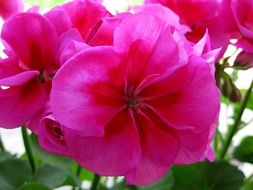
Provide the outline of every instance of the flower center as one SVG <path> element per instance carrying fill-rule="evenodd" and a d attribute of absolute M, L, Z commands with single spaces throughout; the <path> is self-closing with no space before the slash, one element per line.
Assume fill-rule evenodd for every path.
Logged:
<path fill-rule="evenodd" d="M 129 87 L 124 95 L 125 99 L 124 97 L 125 104 L 126 104 L 128 108 L 135 110 L 136 110 L 142 107 L 143 103 L 144 103 L 141 97 L 134 93 L 134 89 L 132 86 L 130 89 Z"/>
<path fill-rule="evenodd" d="M 128 102 L 129 107 L 137 107 L 139 103 L 138 99 L 134 98 L 129 98 L 127 104 Z"/>
<path fill-rule="evenodd" d="M 41 71 L 39 77 L 40 84 L 41 82 L 42 84 L 46 82 L 44 73 Z"/>
<path fill-rule="evenodd" d="M 44 71 L 40 71 L 39 80 L 41 84 L 43 84 L 48 81 L 52 80 L 54 76 L 54 74 L 48 74 Z"/>

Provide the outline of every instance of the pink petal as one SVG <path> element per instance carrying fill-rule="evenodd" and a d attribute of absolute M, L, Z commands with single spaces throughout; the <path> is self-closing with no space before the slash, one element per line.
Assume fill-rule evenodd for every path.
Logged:
<path fill-rule="evenodd" d="M 39 128 L 39 140 L 40 146 L 44 149 L 49 152 L 58 154 L 66 156 L 69 156 L 69 152 L 67 146 L 66 148 L 64 133 L 64 128 L 60 123 L 56 121 L 52 114 L 50 114 L 42 118 L 40 127 Z"/>
<path fill-rule="evenodd" d="M 184 84 L 188 84 L 184 88 L 177 92 L 166 95 L 149 101 L 150 105 L 167 120 L 175 126 L 185 126 L 187 125 L 195 128 L 196 132 L 200 132 L 207 129 L 214 121 L 219 110 L 219 92 L 215 84 L 215 81 L 210 72 L 210 69 L 207 63 L 203 62 L 203 60 L 196 57 L 192 57 L 189 62 L 186 69 L 186 75 L 183 81 Z M 178 85 L 181 85 L 182 79 L 178 78 Z"/>
<path fill-rule="evenodd" d="M 183 46 L 182 42 L 175 41 L 174 37 L 172 34 L 172 30 L 170 27 L 164 28 L 165 23 L 155 17 L 142 14 L 138 14 L 136 15 L 127 17 L 122 21 L 118 27 L 115 32 L 115 49 L 120 52 L 122 51 L 127 52 L 127 57 L 124 62 L 128 75 L 128 86 L 138 87 L 137 91 L 139 91 L 153 81 L 151 80 L 147 80 L 143 83 L 143 79 L 152 78 L 156 78 L 153 76 L 160 76 L 164 77 L 171 73 L 177 68 L 182 66 L 187 63 L 187 53 Z M 149 25 L 145 24 L 149 22 Z M 132 28 L 132 26 L 136 26 Z"/>
<path fill-rule="evenodd" d="M 215 160 L 215 154 L 211 147 L 208 147 L 207 151 L 206 149 L 206 154 L 204 155 L 210 162 L 214 162 Z"/>
<path fill-rule="evenodd" d="M 109 176 L 113 175 L 120 176 L 124 175 L 128 171 L 134 167 L 139 163 L 140 155 L 140 150 L 139 139 L 136 126 L 135 126 L 131 116 L 127 111 L 123 111 L 113 117 L 112 119 L 106 126 L 105 133 L 103 137 L 92 137 L 94 136 L 86 137 L 79 132 L 66 128 L 65 133 L 65 140 L 73 158 L 82 166 L 99 174 Z"/>
<path fill-rule="evenodd" d="M 68 13 L 71 19 L 72 23 L 72 27 L 78 29 L 82 36 L 84 40 L 87 40 L 88 36 L 93 27 L 95 27 L 98 22 L 104 17 L 109 15 L 109 14 L 105 8 L 99 3 L 89 0 L 81 1 L 83 0 L 76 0 L 74 1 L 64 5 L 63 7 Z"/>
<path fill-rule="evenodd" d="M 39 127 L 41 122 L 41 120 L 44 116 L 45 107 L 43 106 L 42 108 L 33 115 L 31 119 L 29 119 L 29 121 L 24 124 L 31 130 L 33 134 L 38 134 Z"/>
<path fill-rule="evenodd" d="M 51 23 L 41 15 L 33 13 L 21 13 L 11 18 L 3 24 L 2 34 L 2 38 L 14 51 L 19 57 L 26 67 L 31 69 L 42 70 L 49 64 L 53 62 L 57 52 L 58 46 L 58 39 L 56 31 Z"/>
<path fill-rule="evenodd" d="M 141 159 L 138 165 L 133 169 L 127 173 L 126 178 L 128 184 L 135 185 L 144 185 L 149 184 L 156 181 L 166 174 L 170 167 L 173 163 L 177 155 L 179 150 L 179 146 L 177 140 L 170 134 L 162 131 L 155 125 L 154 121 L 150 120 L 145 114 L 141 113 L 137 117 L 136 122 L 139 132 L 141 144 Z"/>
<path fill-rule="evenodd" d="M 237 25 L 239 29 L 243 36 L 251 40 L 253 39 L 252 28 L 253 25 L 252 24 L 253 19 L 252 15 L 253 9 L 253 5 L 252 1 L 248 0 L 236 0 L 238 1 L 232 0 L 231 2 L 232 12 L 235 19 Z"/>
<path fill-rule="evenodd" d="M 22 85 L 26 83 L 33 78 L 36 78 L 34 77 L 39 76 L 39 71 L 31 70 L 32 71 L 27 71 L 17 74 L 13 76 L 8 77 L 1 79 L 0 80 L 0 86 L 17 86 Z"/>
<path fill-rule="evenodd" d="M 116 113 L 121 110 L 123 105 L 121 102 L 116 100 L 119 99 L 117 92 L 114 91 L 110 83 L 109 72 L 113 67 L 118 67 L 119 59 L 111 47 L 96 47 L 84 50 L 72 58 L 66 63 L 63 66 L 56 75 L 53 81 L 52 92 L 52 110 L 56 120 L 66 127 L 79 131 L 85 136 L 100 136 L 104 134 L 104 127 Z"/>
<path fill-rule="evenodd" d="M 209 145 L 209 137 L 210 131 L 206 130 L 200 133 L 195 132 L 190 129 L 186 130 L 181 130 L 176 132 L 176 135 L 180 142 L 180 151 L 175 161 L 175 164 L 190 164 L 198 162 L 203 160 L 205 154 Z"/>
<path fill-rule="evenodd" d="M 202 54 L 202 58 L 209 64 L 211 71 L 213 77 L 215 77 L 215 65 L 217 60 L 219 60 L 220 55 L 223 55 L 222 50 L 222 48 L 218 48 L 220 49 L 216 49 L 204 54 L 203 56 Z"/>
<path fill-rule="evenodd" d="M 156 44 L 161 32 L 164 28 L 165 23 L 159 19 L 153 16 L 150 16 L 146 14 L 139 13 L 135 15 L 130 15 L 124 19 L 123 20 L 120 24 L 115 31 L 114 38 L 114 43 L 116 51 L 121 52 L 128 52 L 129 47 L 130 47 L 133 42 L 139 41 L 140 44 L 142 44 L 141 48 L 139 51 L 143 53 L 145 52 L 147 57 L 150 54 Z"/>
<path fill-rule="evenodd" d="M 207 149 L 207 146 L 209 149 L 210 137 L 214 128 L 215 131 L 215 126 L 209 126 L 208 130 L 205 130 L 203 132 L 199 133 L 195 132 L 194 128 L 190 126 L 179 126 L 181 127 L 175 126 L 162 118 L 158 113 L 151 109 L 147 107 L 147 108 L 144 109 L 145 114 L 156 124 L 156 127 L 165 132 L 174 136 L 178 141 L 179 152 L 176 158 L 175 163 L 178 164 L 188 164 L 196 162 L 201 161 L 205 158 Z"/>
<path fill-rule="evenodd" d="M 199 56 L 200 56 L 205 53 L 210 51 L 211 50 L 211 46 L 210 37 L 209 39 L 208 31 L 206 31 L 206 32 L 202 38 L 194 45 L 194 53 Z"/>
<path fill-rule="evenodd" d="M 4 59 L 0 59 L 0 79 L 15 75 L 21 72 L 23 72 L 23 71 L 19 66 L 19 61 L 17 57 L 15 56 L 9 56 L 8 58 Z"/>
<path fill-rule="evenodd" d="M 83 42 L 83 40 L 78 30 L 71 28 L 73 29 L 70 29 L 66 32 L 61 35 L 60 40 L 60 45 L 59 52 L 61 53 L 62 50 L 73 41 L 79 41 Z"/>
<path fill-rule="evenodd" d="M 12 15 L 21 11 L 22 11 L 23 7 L 23 0 L 0 0 L 0 16 L 4 18 L 5 19 Z"/>
<path fill-rule="evenodd" d="M 27 12 L 32 13 L 39 13 L 40 11 L 40 6 L 36 5 L 33 6 L 27 10 Z"/>
<path fill-rule="evenodd" d="M 144 12 L 144 13 L 153 15 L 166 22 L 166 24 L 175 28 L 184 34 L 185 33 L 190 31 L 190 28 L 185 25 L 182 25 L 180 22 L 179 16 L 176 14 L 170 9 L 164 6 L 157 4 L 147 4 L 145 5 L 140 7 L 138 11 Z"/>
<path fill-rule="evenodd" d="M 15 128 L 25 124 L 31 119 L 33 118 L 35 114 L 43 108 L 47 99 L 47 93 L 43 85 L 38 81 L 38 80 L 34 79 L 29 81 L 25 84 L 23 86 L 11 87 L 5 90 L 0 89 L 0 103 L 1 107 L 0 112 L 0 126 L 6 128 Z"/>
<path fill-rule="evenodd" d="M 85 49 L 91 47 L 89 46 L 85 43 L 78 41 L 71 41 L 62 51 L 60 56 L 59 59 L 60 64 L 62 65 L 69 59 L 75 55 L 79 52 Z"/>
<path fill-rule="evenodd" d="M 150 100 L 168 95 L 168 96 L 171 95 L 172 96 L 170 99 L 167 99 L 168 104 L 170 100 L 173 102 L 175 100 L 171 99 L 171 98 L 173 98 L 174 94 L 182 90 L 187 87 L 193 78 L 194 72 L 192 68 L 190 68 L 189 64 L 187 64 L 182 67 L 173 69 L 173 66 L 172 69 L 167 68 L 170 72 L 171 70 L 171 74 L 166 77 L 160 77 L 148 85 L 140 92 L 140 96 L 144 97 L 146 101 L 147 100 Z"/>
<path fill-rule="evenodd" d="M 244 37 L 241 38 L 241 40 L 240 38 L 236 44 L 237 47 L 241 48 L 245 51 L 250 52 L 248 53 L 253 53 L 253 43 L 248 39 Z"/>
<path fill-rule="evenodd" d="M 63 8 L 57 7 L 53 9 L 45 14 L 44 16 L 46 16 L 54 26 L 58 34 L 59 35 L 60 35 L 68 30 L 72 27 L 72 24 L 68 14 Z"/>
<path fill-rule="evenodd" d="M 149 62 L 147 66 L 147 73 L 157 73 L 161 74 L 165 76 L 172 73 L 177 68 L 181 67 L 186 64 L 187 64 L 188 60 L 187 52 L 185 48 L 185 44 L 176 39 L 172 34 L 172 32 L 171 28 L 167 27 L 166 29 L 162 31 L 158 39 L 150 57 Z"/>
<path fill-rule="evenodd" d="M 200 22 L 200 20 L 206 20 L 211 18 L 214 17 L 217 12 L 219 4 L 219 0 L 215 0 L 211 1 L 207 0 L 176 0 L 175 3 L 175 7 L 174 11 L 178 14 L 183 21 L 190 25 Z"/>
<path fill-rule="evenodd" d="M 106 17 L 104 18 L 99 22 L 97 24 L 93 29 L 89 35 L 89 36 L 87 39 L 87 44 L 88 42 L 91 46 L 108 45 L 113 45 L 113 40 L 114 42 L 113 35 L 114 37 L 114 32 L 118 25 L 122 20 L 123 19 L 129 15 L 126 13 L 123 14 L 120 14 L 113 17 Z"/>
<path fill-rule="evenodd" d="M 79 32 L 75 29 L 71 29 L 69 30 L 63 34 L 62 35 L 60 39 L 61 43 L 60 44 L 60 49 L 58 55 L 60 64 L 62 65 L 70 58 L 82 50 L 89 47 L 89 45 L 83 42 L 82 38 Z"/>

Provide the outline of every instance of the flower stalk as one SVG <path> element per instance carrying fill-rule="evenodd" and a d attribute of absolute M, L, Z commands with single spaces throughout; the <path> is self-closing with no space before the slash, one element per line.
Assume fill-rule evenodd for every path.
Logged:
<path fill-rule="evenodd" d="M 92 182 L 90 190 L 97 190 L 100 180 L 101 176 L 97 174 L 95 174 Z"/>
<path fill-rule="evenodd" d="M 77 165 L 76 172 L 76 176 L 79 178 L 81 174 L 82 168 L 78 163 Z M 76 190 L 75 189 L 77 190 L 81 190 L 81 187 L 75 187 L 77 188 L 73 187 L 72 190 Z"/>
<path fill-rule="evenodd" d="M 82 169 L 83 168 L 79 165 L 77 165 L 76 174 L 76 176 L 80 177 Z"/>
<path fill-rule="evenodd" d="M 2 141 L 1 134 L 0 136 L 0 149 L 1 151 L 5 151 L 5 149 L 4 145 Z"/>
<path fill-rule="evenodd" d="M 236 117 L 234 124 L 231 128 L 229 128 L 227 135 L 225 138 L 224 142 L 220 150 L 219 159 L 223 160 L 225 156 L 231 143 L 233 138 L 237 131 L 239 126 L 240 126 L 242 116 L 244 112 L 250 97 L 253 87 L 253 81 L 252 79 L 250 86 L 247 91 L 243 100 L 240 108 Z"/>
<path fill-rule="evenodd" d="M 23 140 L 24 145 L 28 159 L 33 173 L 34 173 L 36 169 L 35 160 L 33 154 L 30 140 L 29 136 L 27 132 L 27 130 L 25 126 L 22 126 L 21 129 Z"/>

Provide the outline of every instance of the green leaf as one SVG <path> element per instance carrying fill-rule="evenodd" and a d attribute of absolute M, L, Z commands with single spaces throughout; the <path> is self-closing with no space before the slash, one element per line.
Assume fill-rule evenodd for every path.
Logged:
<path fill-rule="evenodd" d="M 173 170 L 173 174 L 175 182 L 174 181 L 173 190 L 238 190 L 242 187 L 244 180 L 244 176 L 242 172 L 234 166 L 233 166 L 226 162 L 217 162 L 213 163 L 203 162 L 199 163 L 185 166 L 174 166 L 172 170 Z"/>
<path fill-rule="evenodd" d="M 122 181 L 114 184 L 115 185 L 111 188 L 109 189 L 111 190 L 138 190 L 140 189 L 135 186 L 127 186 L 125 180 Z M 106 188 L 102 186 L 100 186 L 99 190 L 106 190 Z"/>
<path fill-rule="evenodd" d="M 47 187 L 42 184 L 33 182 L 28 182 L 26 183 L 19 188 L 19 190 L 53 190 Z"/>
<path fill-rule="evenodd" d="M 248 137 L 244 137 L 240 143 L 235 149 L 233 154 L 235 158 L 243 162 L 253 163 L 253 136 L 246 136 Z"/>
<path fill-rule="evenodd" d="M 62 172 L 64 171 L 60 168 L 55 167 L 48 165 L 46 165 L 41 168 L 40 168 L 36 171 L 34 176 L 32 180 L 38 182 L 39 182 L 51 188 L 54 188 L 59 186 L 62 185 L 67 177 L 66 172 Z"/>
<path fill-rule="evenodd" d="M 172 175 L 172 172 L 169 172 L 167 175 L 158 182 L 152 185 L 143 187 L 139 187 L 138 189 L 143 190 L 172 190 L 172 187 L 174 183 L 174 179 Z"/>
<path fill-rule="evenodd" d="M 228 106 L 230 103 L 229 99 L 222 95 L 221 96 L 221 102 Z"/>
<path fill-rule="evenodd" d="M 66 184 L 74 186 L 80 185 L 80 183 L 77 178 L 67 170 L 62 168 L 52 166 L 48 165 L 45 165 L 37 170 L 32 180 L 33 181 L 39 182 L 47 186 L 48 187 L 53 188 L 58 187 L 64 184 Z"/>
<path fill-rule="evenodd" d="M 81 182 L 79 178 L 75 175 L 73 173 L 69 173 L 69 177 L 68 175 L 67 177 L 62 185 L 69 185 L 73 187 L 78 187 L 76 186 L 80 187 L 81 186 Z"/>
<path fill-rule="evenodd" d="M 17 160 L 13 159 L 11 160 L 7 160 L 0 163 L 0 190 L 15 190 L 22 185 L 26 181 L 31 177 L 32 173 L 30 168 L 27 162 L 21 160 Z"/>
<path fill-rule="evenodd" d="M 94 177 L 94 173 L 85 169 L 86 168 L 81 168 L 80 172 L 78 173 L 78 177 L 80 180 L 92 181 Z M 71 169 L 72 173 L 74 173 L 77 175 L 76 173 L 77 173 L 78 168 L 79 170 L 78 166 L 79 167 L 78 163 L 74 163 L 76 164 L 73 164 Z"/>
<path fill-rule="evenodd" d="M 249 178 L 248 178 L 245 182 L 242 188 L 240 189 L 243 190 L 252 190 L 253 188 L 253 176 Z"/>
<path fill-rule="evenodd" d="M 125 182 L 126 181 L 121 181 L 123 182 L 117 183 L 110 189 L 113 190 L 129 190 L 126 185 Z M 101 188 L 98 190 L 105 190 L 105 188 Z"/>
<path fill-rule="evenodd" d="M 110 190 L 108 188 L 102 185 L 101 184 L 98 188 L 98 190 Z M 116 190 L 120 190 L 122 189 L 118 189 Z M 111 190 L 113 190 L 112 188 Z"/>
<path fill-rule="evenodd" d="M 79 178 L 82 180 L 85 180 L 92 181 L 94 176 L 94 173 L 91 172 L 83 168 L 82 167 L 81 173 Z"/>
<path fill-rule="evenodd" d="M 75 163 L 72 160 L 63 156 L 59 156 L 55 154 L 45 152 L 38 144 L 38 141 L 36 136 L 35 135 L 31 135 L 31 141 L 33 149 L 34 155 L 38 158 L 45 164 L 46 164 L 63 168 L 71 168 L 71 166 Z"/>
<path fill-rule="evenodd" d="M 15 157 L 9 153 L 7 152 L 0 152 L 0 162 L 2 162 L 10 159 L 14 159 Z"/>

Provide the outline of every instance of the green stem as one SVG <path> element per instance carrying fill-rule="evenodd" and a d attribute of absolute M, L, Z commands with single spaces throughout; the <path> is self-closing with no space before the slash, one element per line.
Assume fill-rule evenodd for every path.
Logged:
<path fill-rule="evenodd" d="M 100 178 L 101 178 L 100 175 L 96 174 L 94 176 L 90 190 L 97 190 L 97 188 L 99 184 Z"/>
<path fill-rule="evenodd" d="M 1 151 L 5 151 L 5 148 L 2 141 L 1 134 L 0 137 L 0 149 Z"/>
<path fill-rule="evenodd" d="M 28 156 L 28 159 L 33 173 L 34 173 L 36 169 L 35 160 L 33 154 L 30 140 L 29 136 L 27 132 L 27 130 L 25 126 L 22 126 L 21 130 L 22 132 L 23 141 L 27 156 Z"/>
<path fill-rule="evenodd" d="M 78 164 L 77 165 L 76 172 L 76 176 L 79 178 L 81 174 L 82 167 Z M 73 187 L 72 190 L 78 189 L 76 190 L 81 190 L 81 187 L 75 187 L 77 188 Z"/>
<path fill-rule="evenodd" d="M 132 190 L 137 190 L 138 188 L 136 186 L 132 185 L 127 187 L 129 188 L 127 189 Z"/>
<path fill-rule="evenodd" d="M 220 150 L 221 150 L 220 153 L 219 157 L 220 159 L 224 159 L 225 156 L 232 141 L 233 137 L 237 131 L 238 127 L 239 127 L 241 122 L 241 118 L 243 114 L 250 97 L 251 91 L 252 93 L 253 85 L 253 81 L 252 79 L 249 89 L 247 91 L 243 100 L 240 108 L 236 117 L 234 125 L 230 128 L 229 127 L 228 133 Z"/>
<path fill-rule="evenodd" d="M 214 152 L 217 153 L 218 151 L 218 135 L 217 131 L 218 133 L 218 128 L 217 128 L 215 137 L 213 142 L 214 144 L 213 143 L 214 148 Z"/>
<path fill-rule="evenodd" d="M 77 165 L 76 174 L 77 177 L 80 177 L 82 168 L 80 165 Z"/>

